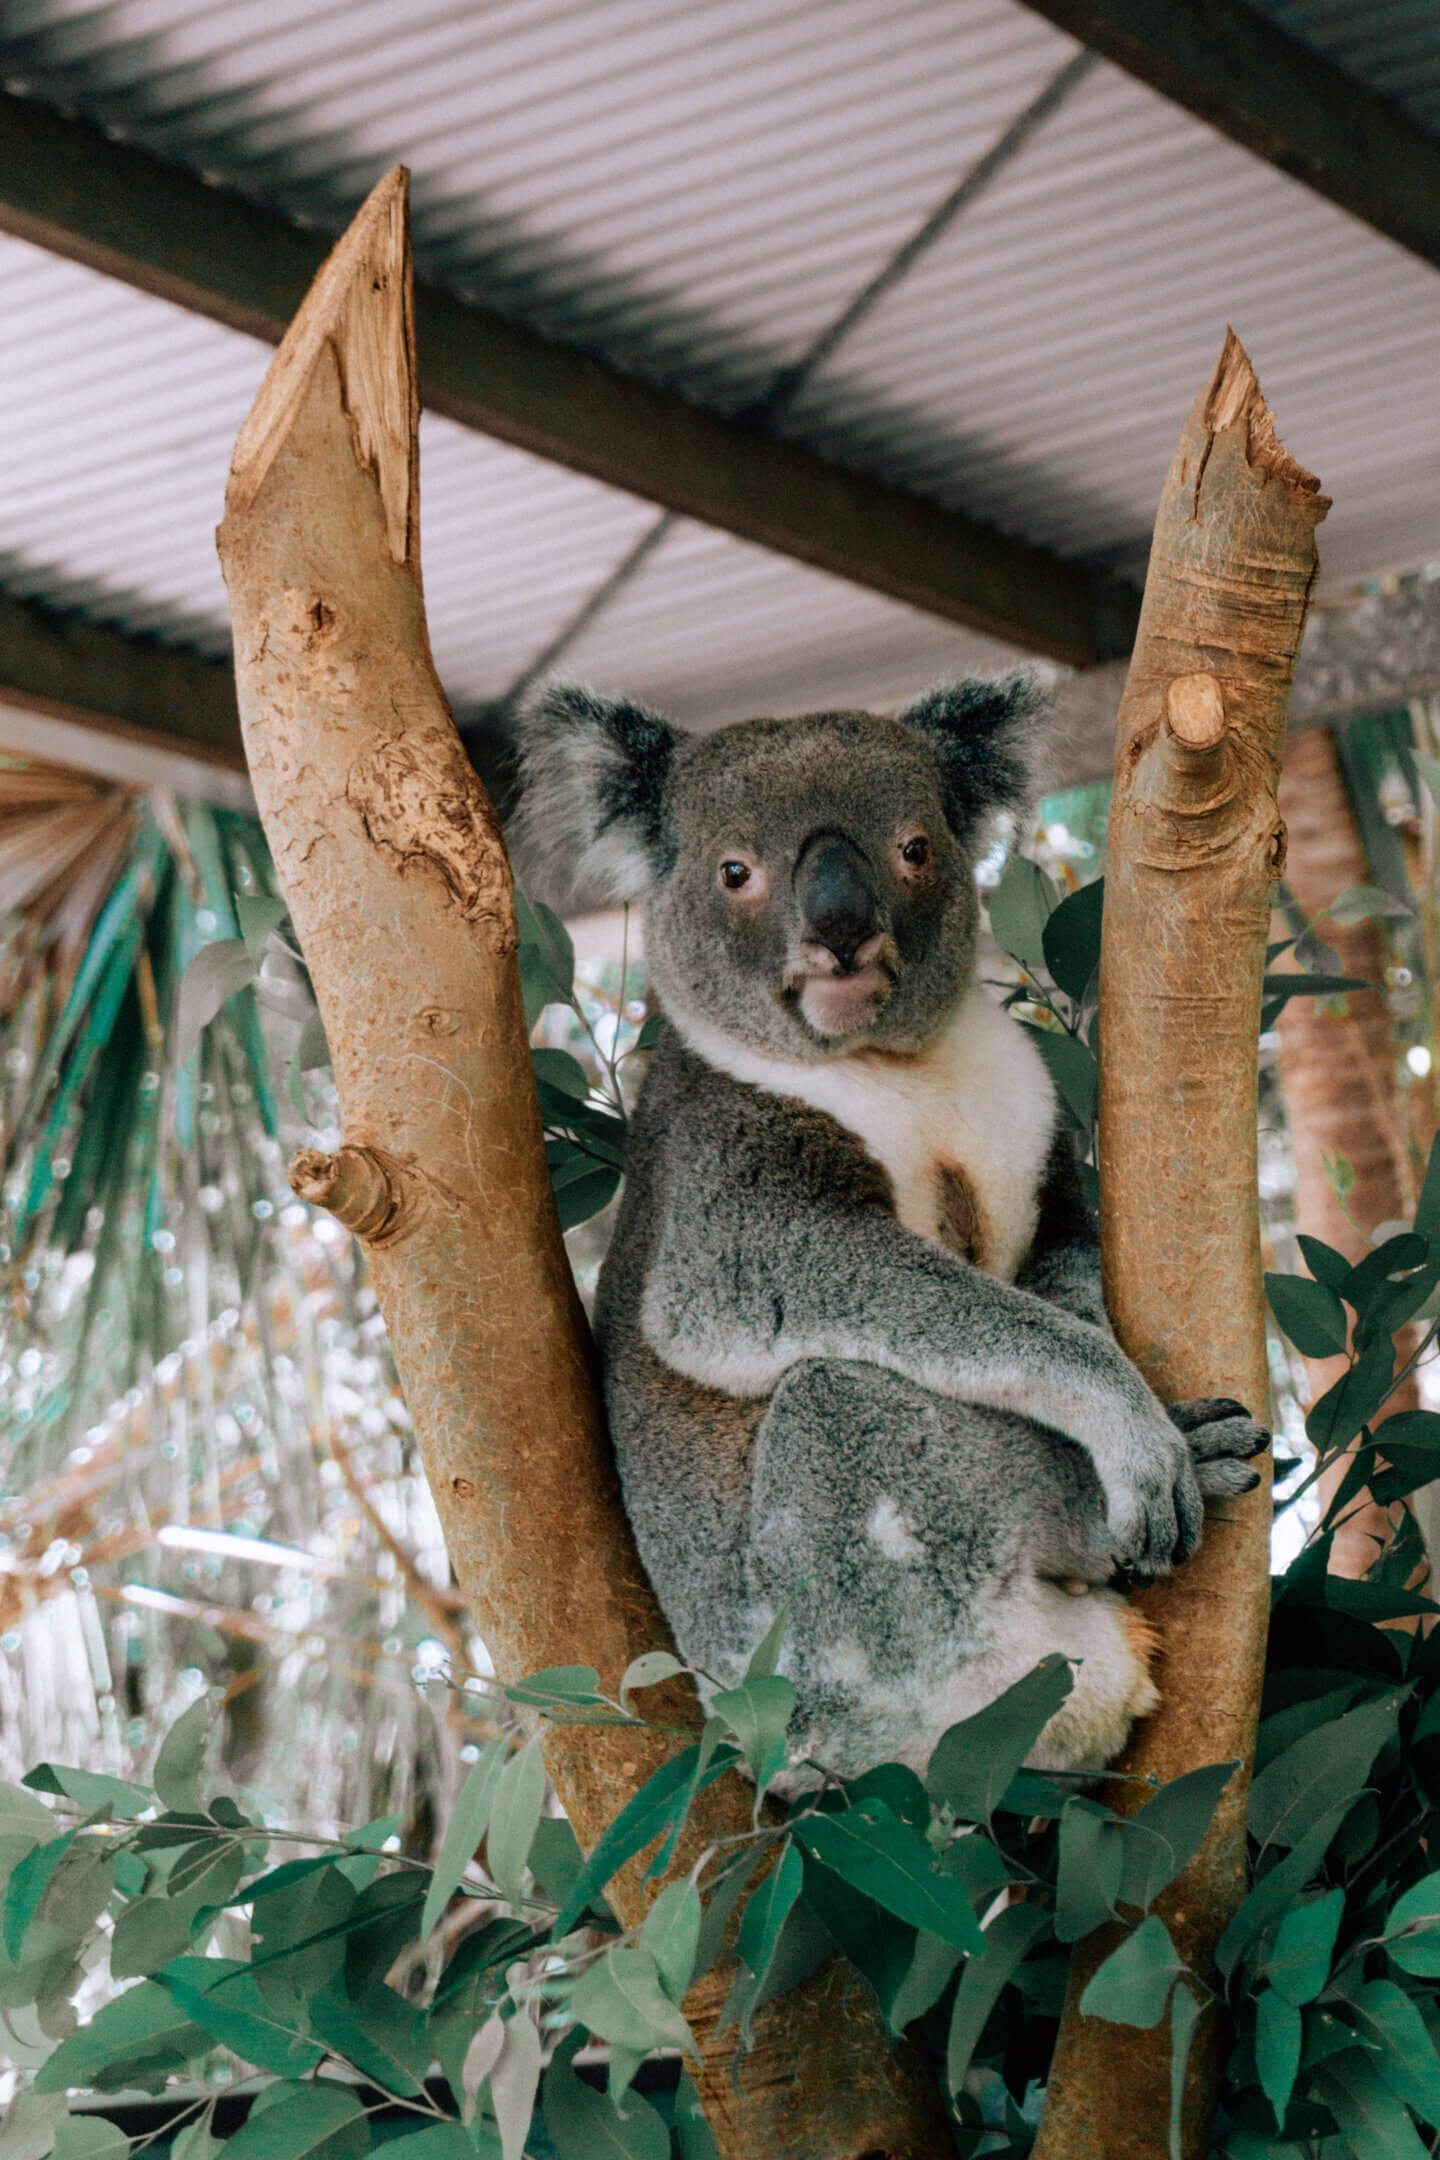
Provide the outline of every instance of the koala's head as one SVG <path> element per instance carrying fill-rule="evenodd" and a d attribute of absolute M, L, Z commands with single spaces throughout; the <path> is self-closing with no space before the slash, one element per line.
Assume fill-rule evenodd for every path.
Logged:
<path fill-rule="evenodd" d="M 693 737 L 645 708 L 568 684 L 551 685 L 527 714 L 522 740 L 522 860 L 542 856 L 575 886 L 644 905 L 648 973 L 664 1007 L 685 1033 L 717 1030 L 732 1041 L 789 1061 L 818 1062 L 862 1047 L 906 1051 L 932 1040 L 972 980 L 978 911 L 973 869 L 994 812 L 1022 810 L 1030 787 L 1027 745 L 1044 704 L 1030 675 L 1021 673 L 939 687 L 893 719 L 853 711 L 745 722 Z"/>

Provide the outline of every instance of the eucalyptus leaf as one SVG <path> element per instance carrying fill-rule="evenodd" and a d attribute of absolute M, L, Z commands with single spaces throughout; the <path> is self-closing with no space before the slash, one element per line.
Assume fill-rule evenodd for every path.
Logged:
<path fill-rule="evenodd" d="M 0 1941 L 6 1954 L 17 1963 L 21 1960 L 26 1936 L 57 1873 L 72 1847 L 76 1832 L 72 1830 L 31 1850 L 11 1871 L 0 1911 Z"/>
<path fill-rule="evenodd" d="M 1390 1958 L 1405 1971 L 1423 1977 L 1440 1977 L 1440 1871 L 1426 1876 L 1402 1895 L 1391 1907 L 1386 1922 L 1383 1939 Z"/>
<path fill-rule="evenodd" d="M 59 2125 L 53 2150 L 53 2160 L 117 2160 L 130 2151 L 130 2139 L 123 2129 L 99 2114 L 87 2112 L 83 2114 L 72 2114 Z"/>
<path fill-rule="evenodd" d="M 1379 2046 L 1375 2065 L 1390 2088 L 1430 2124 L 1440 2124 L 1440 2056 L 1435 2039 L 1414 1999 L 1392 1980 L 1376 1978 L 1349 1989 L 1347 1999 L 1356 2016 L 1361 2035 Z"/>
<path fill-rule="evenodd" d="M 1170 2104 L 1168 2128 L 1169 2160 L 1186 2160 L 1183 2141 L 1186 2076 L 1194 2033 L 1208 2006 L 1194 1994 L 1187 1985 L 1176 1986 L 1171 1998 L 1170 2019 L 1171 2058 L 1170 2069 Z"/>
<path fill-rule="evenodd" d="M 746 1904 L 737 1940 L 737 1953 L 752 1976 L 757 1995 L 769 1975 L 782 1931 L 801 1890 L 805 1870 L 799 1848 L 787 1842 L 776 1865 L 770 1869 Z"/>
<path fill-rule="evenodd" d="M 1042 951 L 1049 974 L 1061 990 L 1078 1003 L 1084 997 L 1099 964 L 1104 890 L 1103 877 L 1065 897 L 1048 917 L 1042 933 Z"/>
<path fill-rule="evenodd" d="M 1297 1236 L 1297 1244 L 1313 1278 L 1340 1296 L 1344 1296 L 1352 1270 L 1350 1262 L 1340 1253 L 1317 1238 L 1302 1233 Z"/>
<path fill-rule="evenodd" d="M 797 1696 L 793 1683 L 777 1674 L 745 1679 L 738 1688 L 715 1692 L 710 1705 L 713 1715 L 725 1720 L 734 1732 L 759 1790 L 763 1791 L 787 1761 L 786 1734 Z"/>
<path fill-rule="evenodd" d="M 331 2082 L 293 2083 L 261 2111 L 253 2108 L 247 2120 L 222 2147 L 227 2160 L 313 2160 L 355 2160 L 369 2150 L 369 2127 L 360 2098 L 346 2087 Z"/>
<path fill-rule="evenodd" d="M 584 1069 L 574 1056 L 563 1050 L 548 1048 L 536 1048 L 531 1051 L 532 1065 L 536 1078 L 560 1093 L 583 1103 L 590 1094 L 590 1081 Z"/>
<path fill-rule="evenodd" d="M 640 1945 L 655 1959 L 664 1988 L 674 2003 L 681 2003 L 693 1977 L 703 1914 L 699 1892 L 689 1879 L 671 1884 L 660 1892 L 646 1916 L 640 1935 Z M 740 1954 L 744 1956 L 743 1925 Z"/>
<path fill-rule="evenodd" d="M 49 1841 L 62 1824 L 53 1811 L 33 1793 L 24 1787 L 0 1780 L 0 1839 L 20 1835 L 28 1837 L 32 1843 Z"/>
<path fill-rule="evenodd" d="M 748 1661 L 745 1678 L 749 1682 L 773 1676 L 776 1672 L 791 1614 L 791 1599 L 786 1599 L 776 1613 L 765 1634 Z"/>
<path fill-rule="evenodd" d="M 22 2085 L 15 2093 L 0 2118 L 0 2160 L 42 2160 L 51 2150 L 58 2126 L 67 2116 L 67 2103 L 63 2092 L 41 2093 Z"/>
<path fill-rule="evenodd" d="M 559 1907 L 570 1893 L 584 1865 L 584 1856 L 572 1827 L 565 1818 L 541 1816 L 531 1842 L 528 1864 L 540 1889 Z"/>
<path fill-rule="evenodd" d="M 1357 885 L 1346 889 L 1330 902 L 1325 912 L 1338 926 L 1349 927 L 1368 920 L 1412 920 L 1415 911 L 1407 902 L 1375 886 Z"/>
<path fill-rule="evenodd" d="M 1346 1353 L 1349 1339 L 1349 1321 L 1337 1294 L 1320 1282 L 1296 1276 L 1268 1273 L 1263 1277 L 1267 1299 L 1281 1328 L 1304 1356 L 1317 1358 Z"/>
<path fill-rule="evenodd" d="M 1313 1729 L 1267 1766 L 1250 1787 L 1249 1828 L 1262 1845 L 1297 1846 L 1333 1804 L 1338 1791 L 1355 1791 L 1364 1785 L 1378 1752 L 1396 1736 L 1401 1695 L 1392 1693 L 1374 1702 L 1357 1706 L 1341 1721 Z"/>
<path fill-rule="evenodd" d="M 623 1864 L 663 1835 L 688 1805 L 699 1748 L 693 1745 L 682 1750 L 656 1770 L 599 1838 L 555 1923 L 554 1934 L 557 1940 L 570 1931 L 588 1906 Z M 717 1776 L 734 1757 L 728 1754 L 712 1771 Z"/>
<path fill-rule="evenodd" d="M 1032 1904 L 1015 1904 L 1000 1911 L 986 1928 L 980 1953 L 967 1961 L 956 1994 L 947 2038 L 946 2083 L 951 2095 L 961 2092 L 974 2053 L 990 2015 L 1028 1950 L 1047 1931 L 1049 1915 Z"/>
<path fill-rule="evenodd" d="M 254 1970 L 248 1962 L 229 1959 L 180 1956 L 155 1976 L 179 2010 L 244 2060 L 276 2077 L 299 2077 L 319 2065 L 325 2049 L 277 2017 L 260 1990 Z"/>
<path fill-rule="evenodd" d="M 1054 1930 L 1059 1941 L 1074 1944 L 1114 1917 L 1126 1857 L 1125 1826 L 1080 1797 L 1069 1802 L 1061 1818 Z"/>
<path fill-rule="evenodd" d="M 1337 1887 L 1324 1895 L 1294 1906 L 1283 1915 L 1272 1944 L 1262 1961 L 1261 1972 L 1273 1990 L 1298 2010 L 1318 1996 L 1328 1979 L 1339 1927 L 1344 1913 L 1344 1892 Z"/>
<path fill-rule="evenodd" d="M 1074 1670 L 1065 1658 L 1052 1654 L 982 1710 L 943 1733 L 932 1754 L 925 1782 L 932 1799 L 946 1803 L 958 1820 L 987 1823 L 1048 1722 L 1068 1697 L 1074 1685 Z"/>
<path fill-rule="evenodd" d="M 147 1979 L 99 2008 L 89 2024 L 61 2043 L 37 2072 L 35 2086 L 40 2093 L 60 2092 L 96 2083 L 100 2073 L 108 2067 L 169 2054 L 181 2062 L 206 2052 L 211 2044 L 206 2034 L 164 1988 Z"/>
<path fill-rule="evenodd" d="M 1280 1914 L 1286 1910 L 1311 1879 L 1325 1853 L 1360 1795 L 1352 1791 L 1327 1807 L 1283 1860 L 1272 1866 L 1247 1894 L 1222 1934 L 1216 1951 L 1216 1964 L 1228 1980 L 1248 1948 Z"/>
<path fill-rule="evenodd" d="M 1313 2089 L 1329 2108 L 1354 2154 L 1366 2160 L 1429 2160 L 1427 2149 L 1417 2134 L 1407 2109 L 1358 2047 L 1336 2055 L 1317 2068 L 1313 2077 Z"/>
<path fill-rule="evenodd" d="M 263 959 L 271 938 L 286 918 L 287 908 L 283 900 L 266 895 L 238 894 L 234 895 L 234 910 L 240 934 L 257 968 Z"/>
<path fill-rule="evenodd" d="M 619 1692 L 619 1700 L 629 1708 L 628 1697 L 631 1690 L 642 1690 L 656 1685 L 687 1670 L 686 1666 L 672 1653 L 664 1651 L 654 1651 L 641 1654 L 630 1662 L 622 1676 Z"/>
<path fill-rule="evenodd" d="M 898 2036 L 908 2024 L 927 2013 L 941 1998 L 964 1954 L 953 1945 L 926 1931 L 920 1931 L 916 1937 L 911 1965 L 889 2008 L 888 2021 L 892 2034 Z"/>
<path fill-rule="evenodd" d="M 1090 1980 L 1081 1999 L 1081 2014 L 1141 2028 L 1154 2026 L 1165 2013 L 1176 1977 L 1187 1969 L 1176 1952 L 1168 1930 L 1158 1915 L 1151 1914 L 1104 1960 Z"/>
<path fill-rule="evenodd" d="M 1302 2021 L 1299 2009 L 1272 1988 L 1262 1990 L 1256 2002 L 1255 2056 L 1262 2090 L 1270 2104 L 1278 2131 L 1282 2130 L 1300 2066 L 1302 2042 Z"/>
<path fill-rule="evenodd" d="M 68 1798 L 90 1815 L 108 1815 L 117 1820 L 130 1821 L 153 1803 L 153 1794 L 144 1788 L 116 1777 L 74 1766 L 45 1762 L 25 1774 L 21 1784 L 34 1790 Z"/>
<path fill-rule="evenodd" d="M 597 1670 L 592 1666 L 573 1665 L 543 1669 L 503 1688 L 505 1698 L 522 1706 L 545 1709 L 560 1708 L 571 1705 L 579 1707 L 605 1707 L 598 1691 L 599 1682 Z"/>
<path fill-rule="evenodd" d="M 463 1878 L 487 1827 L 497 1785 L 509 1754 L 509 1739 L 501 1734 L 472 1764 L 456 1801 L 439 1850 L 421 1914 L 420 1938 L 423 1945 L 427 1940 Z"/>
<path fill-rule="evenodd" d="M 670 2137 L 662 2119 L 646 2101 L 631 2091 L 619 2109 L 579 2078 L 561 2052 L 546 2070 L 543 2087 L 544 2122 L 559 2160 L 670 2160 Z"/>
<path fill-rule="evenodd" d="M 154 1788 L 163 1808 L 175 1812 L 201 1809 L 204 1803 L 199 1784 L 208 1740 L 222 1703 L 221 1691 L 208 1689 L 173 1724 L 162 1743 L 154 1768 Z"/>
<path fill-rule="evenodd" d="M 51 2150 L 58 2127 L 67 2117 L 67 2103 L 63 2092 L 42 2093 L 22 2086 L 17 2090 L 0 2118 L 0 2160 L 42 2160 Z"/>
<path fill-rule="evenodd" d="M 200 947 L 180 980 L 172 1031 L 171 1056 L 176 1066 L 184 1066 L 195 1052 L 204 1029 L 213 1021 L 228 998 L 257 980 L 260 966 L 242 938 L 223 938 Z"/>
<path fill-rule="evenodd" d="M 502 2047 L 489 2073 L 489 2089 L 501 2140 L 503 2160 L 522 2160 L 540 2077 L 542 2048 L 539 2030 L 524 2005 L 504 2024 Z"/>
<path fill-rule="evenodd" d="M 1046 1028 L 1027 1022 L 1022 1024 L 1042 1056 L 1058 1094 L 1079 1125 L 1087 1130 L 1094 1125 L 1098 1111 L 1098 1063 L 1094 1054 L 1083 1041 L 1059 1028 Z"/>
<path fill-rule="evenodd" d="M 571 1998 L 574 2016 L 599 2038 L 616 2045 L 647 2051 L 658 2046 L 674 2046 L 693 2052 L 693 2043 L 686 2019 L 665 1993 L 657 1960 L 643 1947 L 610 1948 L 580 1979 Z"/>
<path fill-rule="evenodd" d="M 337 1973 L 325 1987 L 308 1997 L 308 2023 L 316 2036 L 325 2041 L 334 2054 L 384 2090 L 404 2098 L 418 2097 L 430 2058 L 414 2006 L 382 1982 L 354 1994 Z"/>
<path fill-rule="evenodd" d="M 1012 853 L 987 901 L 991 930 L 999 946 L 1034 976 L 1045 972 L 1044 930 L 1057 901 L 1054 886 L 1040 867 L 1018 852 Z"/>
<path fill-rule="evenodd" d="M 525 1899 L 524 1878 L 530 1849 L 543 1809 L 546 1785 L 545 1773 L 537 1738 L 533 1738 L 505 1761 L 495 1786 L 486 1841 L 487 1863 L 491 1876 L 508 1903 L 519 1907 Z"/>
<path fill-rule="evenodd" d="M 1120 1890 L 1121 1901 L 1144 1909 L 1175 1879 L 1199 1849 L 1223 1793 L 1240 1766 L 1236 1762 L 1203 1766 L 1169 1782 L 1126 1825 L 1126 1863 Z"/>
<path fill-rule="evenodd" d="M 940 1871 L 936 1854 L 922 1835 L 897 1818 L 881 1800 L 869 1799 L 838 1814 L 799 1815 L 792 1820 L 792 1834 L 804 1850 L 846 1882 L 910 1925 L 938 1935 L 963 1951 L 979 1951 L 983 1944 L 980 1929 L 962 1886 Z"/>

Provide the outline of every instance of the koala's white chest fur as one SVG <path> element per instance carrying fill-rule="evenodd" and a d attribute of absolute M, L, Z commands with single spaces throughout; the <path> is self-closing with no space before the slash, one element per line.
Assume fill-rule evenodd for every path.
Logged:
<path fill-rule="evenodd" d="M 952 1209 L 947 1220 L 946 1188 L 964 1190 L 975 1217 L 976 1262 L 1001 1280 L 1012 1281 L 1033 1239 L 1038 1195 L 1055 1126 L 1055 1099 L 1047 1068 L 1032 1040 L 979 985 L 974 985 L 938 1041 L 922 1054 L 903 1056 L 861 1050 L 818 1065 L 794 1064 L 750 1051 L 702 1023 L 687 1020 L 680 1030 L 707 1061 L 770 1093 L 800 1099 L 828 1113 L 859 1138 L 892 1178 L 899 1221 L 922 1237 L 953 1247 L 957 1242 Z"/>

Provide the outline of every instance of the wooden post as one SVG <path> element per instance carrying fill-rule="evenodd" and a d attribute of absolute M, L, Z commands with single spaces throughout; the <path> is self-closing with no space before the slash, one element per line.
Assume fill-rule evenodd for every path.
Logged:
<path fill-rule="evenodd" d="M 233 613 L 239 704 L 258 806 L 326 1023 L 347 1138 L 335 1156 L 303 1149 L 291 1169 L 297 1192 L 332 1211 L 362 1240 L 460 1588 L 501 1673 L 591 1662 L 612 1694 L 631 1657 L 670 1642 L 621 1508 L 589 1343 L 551 1200 L 519 986 L 510 872 L 494 812 L 461 747 L 431 662 L 419 574 L 415 366 L 405 171 L 399 167 L 378 185 L 325 265 L 283 342 L 236 444 L 219 544 Z M 838 1964 L 757 2020 L 755 2049 L 731 2076 L 734 2035 L 715 2041 L 723 1968 L 687 2003 L 703 2058 L 702 2099 L 723 2160 L 929 2160 L 951 2149 L 933 2081 L 890 2043 L 874 2004 Z M 546 1762 L 582 1843 L 589 1844 L 670 1749 L 664 1737 L 627 1728 L 559 1728 L 547 1736 Z M 731 1779 L 704 1795 L 684 1866 L 707 1839 L 748 1828 L 751 1800 Z M 700 1721 L 693 1691 L 676 1681 L 646 1701 L 672 1722 Z M 649 1901 L 633 1869 L 612 1891 L 621 1918 L 633 1925 Z"/>
<path fill-rule="evenodd" d="M 1118 720 L 1101 975 L 1100 1180 L 1105 1289 L 1117 1336 L 1163 1399 L 1231 1395 L 1264 1417 L 1268 1400 L 1256 1178 L 1257 1035 L 1270 904 L 1286 846 L 1275 794 L 1289 688 L 1316 565 L 1314 529 L 1329 507 L 1316 482 L 1283 450 L 1245 352 L 1230 332 L 1213 376 L 1189 415 L 1161 497 L 1137 643 Z M 1137 1731 L 1124 1767 L 1168 1781 L 1207 1762 L 1242 1760 L 1202 1848 L 1159 1905 L 1181 1955 L 1207 1975 L 1216 1939 L 1244 1893 L 1245 1811 L 1262 1672 L 1268 1601 L 1269 1481 L 1251 1496 L 1211 1509 L 1200 1555 L 1136 1601 L 1159 1631 L 1162 1708 Z M 1034 2160 L 1157 2160 L 1168 2151 L 1170 2069 L 1167 2025 L 1143 2032 L 1079 2016 L 1080 1992 L 1117 1937 L 1105 1930 L 1077 1953 Z M 1198 2026 L 1187 2087 L 1182 2149 L 1196 2160 L 1206 2152 L 1224 2045 L 1223 2020 L 1211 2011 Z"/>

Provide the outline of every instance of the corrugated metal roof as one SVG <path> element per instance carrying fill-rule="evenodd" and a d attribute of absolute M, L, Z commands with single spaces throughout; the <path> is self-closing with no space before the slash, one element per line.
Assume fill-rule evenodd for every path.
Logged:
<path fill-rule="evenodd" d="M 1331 586 L 1440 552 L 1440 405 L 1432 391 L 1440 330 L 1440 278 L 1409 254 L 1109 66 L 1098 69 L 841 354 L 784 423 L 813 444 L 1068 554 L 1142 570 L 1152 512 L 1184 407 L 1204 383 L 1229 322 L 1242 337 L 1276 410 L 1285 444 L 1320 477 L 1335 506 L 1319 535 L 1323 578 Z"/>
<path fill-rule="evenodd" d="M 130 631 L 161 633 L 217 654 L 229 651 L 228 613 L 213 542 L 234 438 L 270 358 L 269 348 L 12 239 L 0 238 L 0 588 Z M 669 539 L 664 560 L 566 661 L 568 666 L 668 703 L 692 721 L 717 721 L 741 711 L 805 706 L 820 656 L 850 655 L 856 682 L 832 663 L 825 697 L 892 702 L 945 670 L 1006 664 L 1012 650 L 683 521 Z M 458 706 L 477 706 L 503 694 L 651 522 L 655 512 L 637 500 L 427 414 L 422 417 L 422 560 L 437 667 Z"/>
<path fill-rule="evenodd" d="M 502 0 L 483 9 L 433 0 L 300 0 L 282 16 L 270 0 L 10 0 L 0 15 L 0 77 L 308 219 L 338 228 L 373 178 L 398 157 L 413 166 L 417 262 L 425 274 L 724 409 L 752 401 L 839 313 L 1077 48 L 1015 0 L 706 0 Z M 1073 556 L 1138 568 L 1177 425 L 1233 321 L 1255 358 L 1287 443 L 1337 498 L 1320 543 L 1329 584 L 1440 556 L 1440 412 L 1432 394 L 1440 283 L 1425 266 L 1108 66 L 1102 64 L 808 384 L 784 425 L 824 451 Z M 231 444 L 267 356 L 250 341 L 7 240 L 0 253 L 0 585 L 219 650 L 226 620 L 211 539 Z M 733 711 L 902 696 L 946 668 L 1004 661 L 1006 649 L 681 521 L 564 663 L 708 721 Z M 482 703 L 520 676 L 651 522 L 645 505 L 429 417 L 424 421 L 423 543 L 437 657 L 459 702 Z M 1377 82 L 1387 66 L 1423 97 L 1429 49 L 1418 4 L 1364 9 L 1365 36 L 1319 0 L 1274 0 L 1273 12 Z"/>

